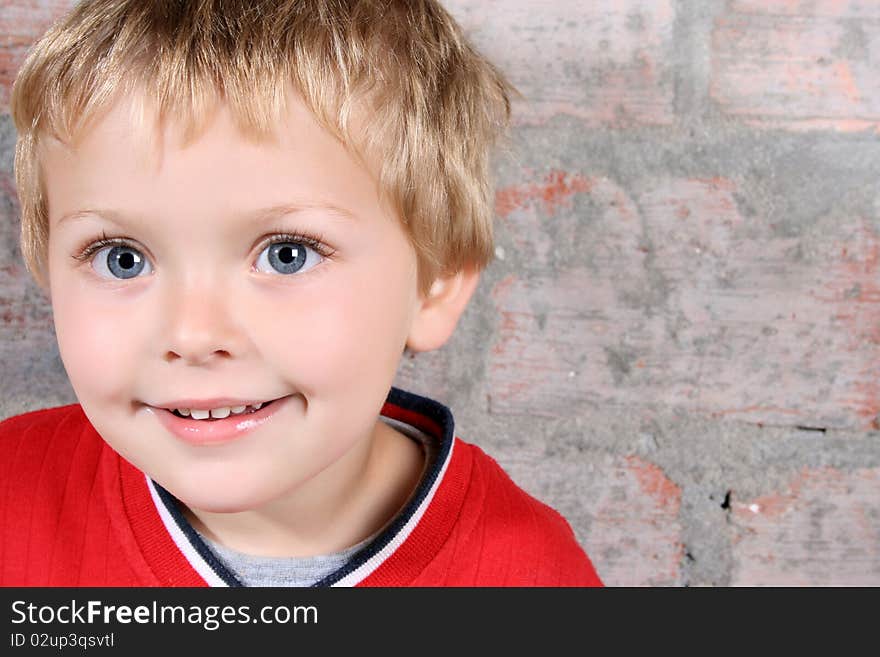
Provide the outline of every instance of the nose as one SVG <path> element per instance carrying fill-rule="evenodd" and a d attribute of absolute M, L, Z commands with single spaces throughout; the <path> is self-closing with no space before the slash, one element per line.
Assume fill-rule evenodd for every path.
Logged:
<path fill-rule="evenodd" d="M 167 362 L 181 361 L 195 365 L 203 365 L 217 359 L 226 359 L 236 356 L 240 351 L 242 337 L 234 316 L 234 303 L 229 294 L 224 292 L 223 285 L 217 280 L 203 279 L 197 282 L 171 284 L 166 294 L 167 330 L 165 338 L 166 344 L 163 356 Z"/>

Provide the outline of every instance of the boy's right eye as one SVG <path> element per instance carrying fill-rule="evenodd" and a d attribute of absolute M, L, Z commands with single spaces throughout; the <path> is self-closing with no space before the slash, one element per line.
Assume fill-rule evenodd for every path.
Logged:
<path fill-rule="evenodd" d="M 123 245 L 116 245 L 102 248 L 95 253 L 92 265 L 96 272 L 104 278 L 119 279 L 124 280 L 136 277 L 143 273 L 152 273 L 152 267 L 144 255 L 138 250 L 132 247 Z"/>

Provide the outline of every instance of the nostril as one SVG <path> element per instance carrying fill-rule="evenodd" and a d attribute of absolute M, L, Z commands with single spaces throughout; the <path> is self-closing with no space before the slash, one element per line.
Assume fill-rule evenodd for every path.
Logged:
<path fill-rule="evenodd" d="M 214 359 L 226 360 L 232 358 L 232 352 L 226 349 L 201 349 L 195 347 L 191 349 L 169 349 L 165 354 L 164 358 L 165 362 L 170 363 L 180 360 L 193 365 L 203 365 Z"/>

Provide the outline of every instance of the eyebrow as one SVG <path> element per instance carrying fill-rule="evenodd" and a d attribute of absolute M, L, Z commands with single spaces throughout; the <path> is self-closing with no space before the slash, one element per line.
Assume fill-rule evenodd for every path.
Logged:
<path fill-rule="evenodd" d="M 347 221 L 356 221 L 357 217 L 348 209 L 329 203 L 304 202 L 284 204 L 257 209 L 240 215 L 241 222 L 247 224 L 256 223 L 260 225 L 271 222 L 290 214 L 296 214 L 315 210 L 327 212 L 331 215 Z M 111 209 L 89 208 L 68 213 L 59 218 L 57 224 L 60 225 L 64 222 L 81 220 L 90 216 L 94 216 L 108 220 L 121 226 L 129 226 L 132 222 L 124 213 Z"/>

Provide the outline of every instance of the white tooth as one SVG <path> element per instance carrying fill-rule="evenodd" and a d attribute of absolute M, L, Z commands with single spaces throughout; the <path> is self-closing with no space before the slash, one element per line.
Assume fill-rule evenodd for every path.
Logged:
<path fill-rule="evenodd" d="M 206 419 L 210 416 L 210 411 L 206 410 L 195 409 L 191 409 L 191 415 L 193 419 L 202 420 Z"/>
<path fill-rule="evenodd" d="M 177 409 L 180 414 L 184 416 L 189 416 L 190 414 L 190 409 Z"/>
<path fill-rule="evenodd" d="M 226 418 L 230 415 L 231 409 L 228 407 L 223 407 L 219 408 L 210 410 L 211 417 L 218 419 Z"/>
<path fill-rule="evenodd" d="M 235 414 L 239 414 L 243 412 L 246 408 L 245 404 L 240 406 L 237 406 L 231 407 L 231 413 Z"/>
<path fill-rule="evenodd" d="M 259 410 L 262 407 L 263 403 L 261 402 L 254 404 L 254 406 L 255 410 Z"/>

